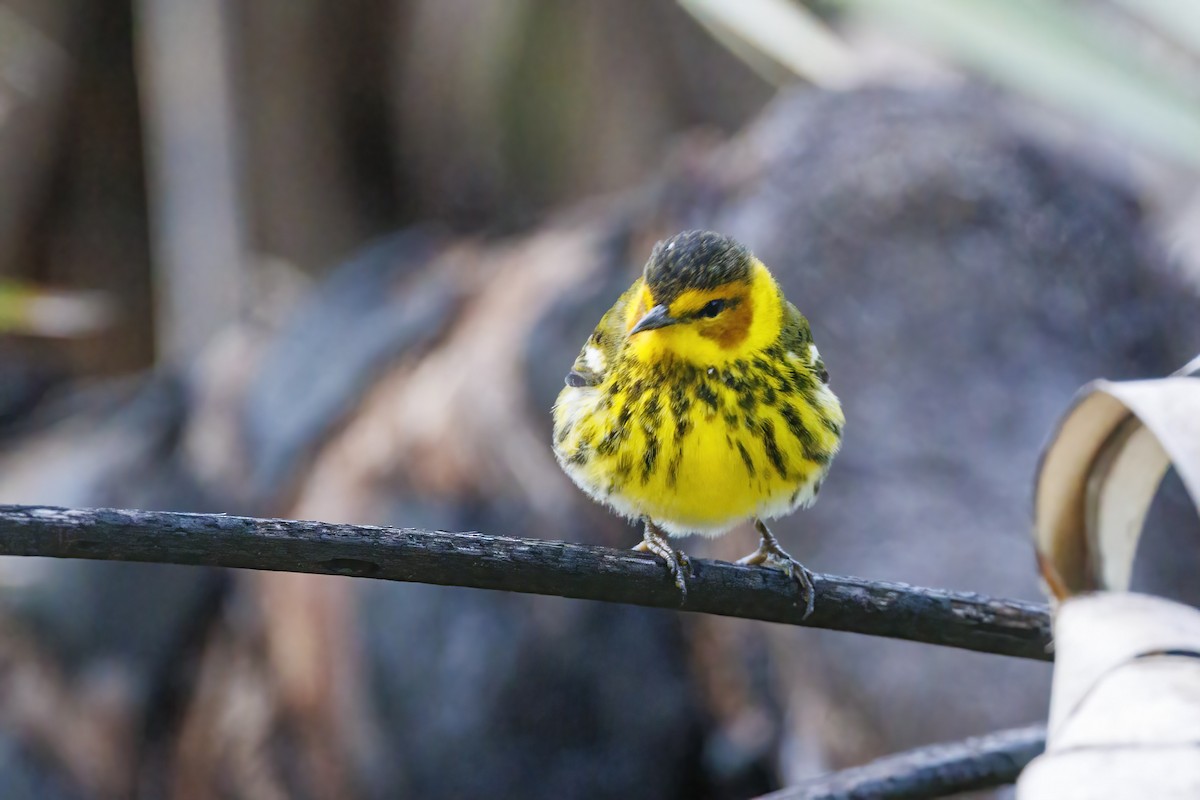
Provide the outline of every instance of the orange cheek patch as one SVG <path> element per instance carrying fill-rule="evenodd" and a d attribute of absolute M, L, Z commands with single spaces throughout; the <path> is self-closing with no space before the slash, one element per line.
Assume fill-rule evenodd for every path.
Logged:
<path fill-rule="evenodd" d="M 736 347 L 747 337 L 753 316 L 753 305 L 752 298 L 747 294 L 740 303 L 706 325 L 702 325 L 699 332 L 701 336 L 714 341 L 723 348 L 728 349 Z"/>

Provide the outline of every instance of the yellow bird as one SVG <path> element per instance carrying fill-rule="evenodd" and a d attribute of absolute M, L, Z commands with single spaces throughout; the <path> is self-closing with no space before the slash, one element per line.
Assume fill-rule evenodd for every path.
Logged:
<path fill-rule="evenodd" d="M 644 540 L 635 548 L 661 556 L 686 600 L 685 556 L 671 547 L 666 536 L 718 536 L 740 522 L 752 518 L 762 541 L 757 550 L 737 563 L 781 568 L 799 582 L 811 614 L 814 592 L 810 572 L 782 549 L 764 522 L 813 503 L 841 442 L 844 417 L 806 319 L 787 299 L 767 267 L 738 242 L 711 231 L 688 231 L 656 244 L 640 278 L 615 302 L 584 345 L 554 406 L 554 448 L 558 461 L 574 482 L 595 500 L 644 525 Z"/>

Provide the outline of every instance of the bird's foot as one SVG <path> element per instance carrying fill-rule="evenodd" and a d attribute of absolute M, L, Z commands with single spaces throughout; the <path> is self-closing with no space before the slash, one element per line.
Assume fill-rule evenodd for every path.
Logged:
<path fill-rule="evenodd" d="M 814 611 L 815 591 L 812 572 L 783 549 L 770 531 L 762 521 L 755 519 L 755 526 L 761 537 L 760 545 L 754 553 L 738 560 L 736 564 L 754 566 L 763 566 L 780 571 L 797 582 L 805 602 L 805 613 L 803 618 L 807 619 Z"/>
<path fill-rule="evenodd" d="M 672 548 L 664 532 L 657 526 L 647 520 L 645 526 L 643 540 L 634 546 L 634 550 L 641 552 L 649 552 L 661 558 L 665 561 L 667 569 L 680 593 L 680 606 L 685 605 L 687 598 L 686 574 L 691 574 L 691 561 L 682 550 Z"/>

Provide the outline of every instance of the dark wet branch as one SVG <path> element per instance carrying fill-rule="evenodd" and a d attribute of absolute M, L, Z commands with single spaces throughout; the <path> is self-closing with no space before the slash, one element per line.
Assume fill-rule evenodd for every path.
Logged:
<path fill-rule="evenodd" d="M 0 506 L 0 554 L 169 563 L 330 574 L 531 593 L 669 608 L 680 608 L 680 595 L 655 557 L 631 551 L 535 539 L 521 539 L 488 535 L 212 515 L 120 510 L 77 510 L 35 506 Z M 1049 660 L 1050 622 L 1043 605 L 839 576 L 815 574 L 816 610 L 806 621 L 795 583 L 777 571 L 695 559 L 685 610 L 875 635 L 1033 659 Z"/>
<path fill-rule="evenodd" d="M 1015 782 L 1022 769 L 1044 750 L 1046 730 L 1041 724 L 1029 727 L 1002 731 L 949 744 L 936 745 L 882 758 L 864 766 L 845 770 L 815 779 L 804 784 L 763 796 L 758 800 L 855 800 L 859 798 L 876 798 L 880 800 L 909 800 L 944 797 L 964 792 L 997 787 Z"/>

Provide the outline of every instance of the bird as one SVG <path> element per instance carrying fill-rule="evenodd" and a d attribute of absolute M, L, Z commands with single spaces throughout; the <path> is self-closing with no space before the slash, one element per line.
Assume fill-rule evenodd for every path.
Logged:
<path fill-rule="evenodd" d="M 686 604 L 688 558 L 682 551 L 673 549 L 667 537 L 717 536 L 750 519 L 761 539 L 757 550 L 736 563 L 778 568 L 796 580 L 804 597 L 806 618 L 815 605 L 812 573 L 783 549 L 765 522 L 814 503 L 842 442 L 844 415 L 806 318 L 787 298 L 767 266 L 738 241 L 714 231 L 685 231 L 655 244 L 639 278 L 614 302 L 584 344 L 553 407 L 553 449 L 559 465 L 585 494 L 643 527 L 643 539 L 634 549 L 660 556 Z"/>

